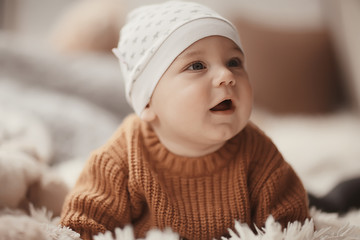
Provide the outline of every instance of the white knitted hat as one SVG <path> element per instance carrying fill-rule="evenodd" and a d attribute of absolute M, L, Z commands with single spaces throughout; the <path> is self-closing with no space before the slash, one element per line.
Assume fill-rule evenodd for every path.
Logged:
<path fill-rule="evenodd" d="M 120 32 L 120 40 L 117 48 L 112 50 L 119 59 L 121 69 L 125 85 L 126 96 L 128 101 L 139 116 L 149 102 L 153 92 L 159 80 L 177 56 L 193 43 L 203 38 L 210 36 L 223 36 L 232 40 L 241 48 L 239 37 L 236 28 L 227 20 L 222 17 L 212 10 L 204 6 L 197 3 L 177 1 L 169 1 L 159 4 L 145 6 L 135 9 L 129 14 L 125 25 Z"/>

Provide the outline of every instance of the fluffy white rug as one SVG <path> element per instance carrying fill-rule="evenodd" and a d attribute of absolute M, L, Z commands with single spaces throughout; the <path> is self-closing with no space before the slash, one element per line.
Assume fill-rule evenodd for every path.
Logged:
<path fill-rule="evenodd" d="M 351 240 L 360 239 L 360 210 L 353 211 L 341 217 L 336 214 L 328 214 L 312 209 L 311 212 L 312 219 L 306 222 L 302 225 L 297 222 L 291 223 L 283 231 L 280 224 L 274 221 L 271 215 L 267 220 L 264 228 L 258 229 L 256 234 L 252 232 L 247 225 L 236 222 L 235 227 L 235 231 L 230 231 L 230 238 L 222 238 L 221 240 L 229 239 L 230 240 Z M 53 218 L 51 214 L 44 209 L 35 209 L 31 206 L 29 215 L 16 211 L 4 210 L 0 212 L 0 239 L 23 240 L 23 239 L 32 240 L 80 240 L 79 235 L 68 228 L 58 226 L 59 218 L 57 217 Z M 136 240 L 131 227 L 128 226 L 122 229 L 118 228 L 115 231 L 115 236 L 108 232 L 94 236 L 94 240 Z M 145 239 L 148 240 L 178 240 L 180 236 L 169 229 L 164 230 L 166 231 L 154 230 L 149 231 Z"/>
<path fill-rule="evenodd" d="M 36 209 L 31 205 L 29 214 L 24 213 L 23 211 L 17 210 L 13 210 L 5 209 L 0 211 L 0 239 L 5 240 L 81 240 L 79 234 L 66 227 L 62 227 L 58 225 L 59 221 L 58 217 L 53 218 L 51 213 L 44 208 L 40 209 Z"/>
<path fill-rule="evenodd" d="M 305 222 L 302 226 L 299 222 L 289 223 L 287 228 L 282 230 L 280 224 L 276 222 L 272 216 L 269 217 L 266 222 L 265 227 L 261 229 L 257 228 L 257 233 L 252 232 L 248 225 L 236 222 L 235 227 L 235 231 L 229 231 L 231 236 L 230 238 L 222 238 L 221 240 L 229 239 L 230 240 L 341 240 L 360 239 L 360 211 L 355 211 L 351 212 L 345 216 L 340 217 L 336 214 L 328 214 L 312 209 L 311 212 L 312 219 Z M 95 236 L 94 240 L 135 240 L 131 226 L 123 229 L 116 229 L 114 238 L 110 232 L 96 236 Z M 147 233 L 146 240 L 174 240 L 179 239 L 178 235 L 169 229 L 164 231 L 154 230 Z M 354 217 L 357 218 L 355 222 L 349 223 L 350 219 L 355 220 Z"/>

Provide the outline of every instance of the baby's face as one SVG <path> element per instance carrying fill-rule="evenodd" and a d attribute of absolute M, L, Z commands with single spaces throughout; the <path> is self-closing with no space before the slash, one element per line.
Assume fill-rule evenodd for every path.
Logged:
<path fill-rule="evenodd" d="M 221 147 L 224 143 L 242 130 L 247 123 L 251 113 L 252 105 L 252 92 L 247 73 L 244 68 L 244 55 L 234 42 L 224 37 L 213 36 L 205 38 L 194 43 L 179 55 L 164 74 L 156 87 L 148 108 L 157 116 L 152 125 L 163 144 L 176 154 L 187 156 L 200 156 L 216 150 Z"/>

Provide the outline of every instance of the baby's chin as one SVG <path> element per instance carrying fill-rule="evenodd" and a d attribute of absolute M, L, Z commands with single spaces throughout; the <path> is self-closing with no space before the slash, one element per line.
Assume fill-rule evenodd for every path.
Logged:
<path fill-rule="evenodd" d="M 234 130 L 230 129 L 221 129 L 221 132 L 220 130 L 213 133 L 210 138 L 214 143 L 219 144 L 224 143 L 232 138 L 238 134 L 242 129 L 238 129 Z"/>

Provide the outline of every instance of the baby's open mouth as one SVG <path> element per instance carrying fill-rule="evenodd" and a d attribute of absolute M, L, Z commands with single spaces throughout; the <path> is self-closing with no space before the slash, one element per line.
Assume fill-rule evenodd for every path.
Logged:
<path fill-rule="evenodd" d="M 225 100 L 221 102 L 212 108 L 211 107 L 210 111 L 217 112 L 232 110 L 234 107 L 232 101 L 233 100 L 228 99 L 226 100 Z"/>

